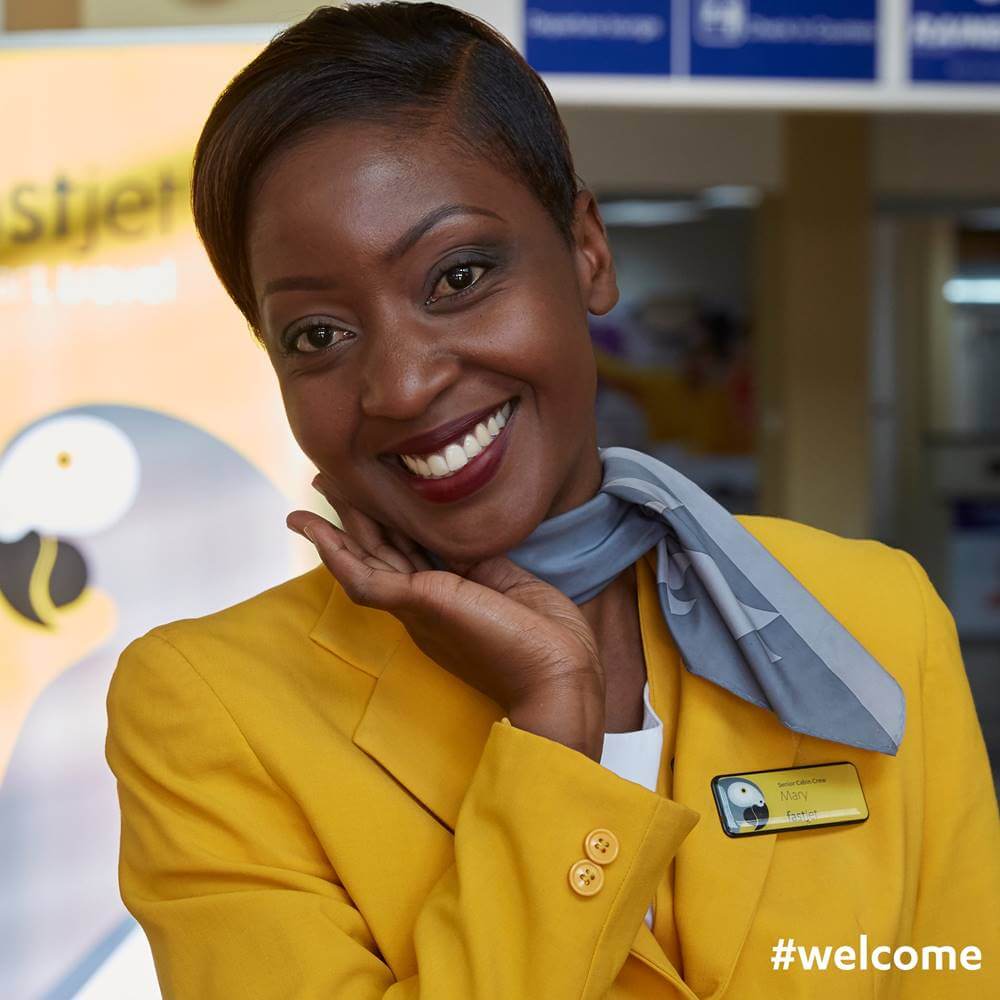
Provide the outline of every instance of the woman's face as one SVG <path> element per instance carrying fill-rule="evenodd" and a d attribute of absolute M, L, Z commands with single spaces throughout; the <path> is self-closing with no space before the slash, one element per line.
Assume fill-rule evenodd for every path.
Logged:
<path fill-rule="evenodd" d="M 580 504 L 594 494 L 601 481 L 594 417 L 595 371 L 586 314 L 607 312 L 618 298 L 614 272 L 602 224 L 590 193 L 578 195 L 572 251 L 550 217 L 528 188 L 483 161 L 461 154 L 441 133 L 426 131 L 404 141 L 377 125 L 336 125 L 276 155 L 259 177 L 249 207 L 248 251 L 264 341 L 278 378 L 290 426 L 301 448 L 347 502 L 385 525 L 395 528 L 449 561 L 471 561 L 513 548 L 545 518 Z"/>

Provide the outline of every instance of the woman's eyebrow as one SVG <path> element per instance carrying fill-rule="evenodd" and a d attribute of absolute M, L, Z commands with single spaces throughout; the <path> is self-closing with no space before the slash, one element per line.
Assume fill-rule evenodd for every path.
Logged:
<path fill-rule="evenodd" d="M 453 203 L 440 206 L 430 211 L 412 226 L 383 253 L 382 258 L 383 262 L 388 263 L 404 255 L 425 235 L 432 229 L 447 219 L 459 214 L 487 216 L 505 222 L 502 216 L 487 208 L 468 204 Z M 273 293 L 286 291 L 309 290 L 325 290 L 335 287 L 336 282 L 330 277 L 305 275 L 276 278 L 266 284 L 261 297 L 261 302 Z"/>
<path fill-rule="evenodd" d="M 446 219 L 459 214 L 468 214 L 485 216 L 504 221 L 503 217 L 493 211 L 483 207 L 466 204 L 455 203 L 441 206 L 431 211 L 407 230 L 383 255 L 383 261 L 387 263 L 402 256 L 410 249 L 430 230 Z"/>

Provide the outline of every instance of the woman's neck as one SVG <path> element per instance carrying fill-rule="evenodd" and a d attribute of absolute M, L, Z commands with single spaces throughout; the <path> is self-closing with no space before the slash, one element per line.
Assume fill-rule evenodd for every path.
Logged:
<path fill-rule="evenodd" d="M 638 610 L 636 567 L 631 566 L 620 574 L 594 598 L 580 605 L 580 609 L 594 633 L 606 678 L 605 732 L 627 732 L 642 728 L 643 714 L 642 690 L 646 680 L 646 671 Z"/>

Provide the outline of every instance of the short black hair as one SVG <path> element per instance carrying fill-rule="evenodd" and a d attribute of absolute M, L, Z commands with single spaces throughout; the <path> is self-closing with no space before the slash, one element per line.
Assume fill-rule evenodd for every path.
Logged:
<path fill-rule="evenodd" d="M 195 224 L 216 273 L 259 340 L 260 320 L 250 277 L 246 241 L 247 202 L 255 176 L 272 155 L 315 130 L 340 122 L 363 122 L 396 127 L 412 134 L 433 126 L 443 129 L 462 151 L 487 160 L 525 184 L 545 208 L 569 246 L 573 245 L 572 223 L 575 197 L 582 184 L 575 173 L 566 130 L 547 86 L 507 39 L 481 19 L 440 3 L 389 2 L 320 8 L 278 34 L 227 86 L 214 105 L 199 138 L 195 154 L 191 196 Z"/>

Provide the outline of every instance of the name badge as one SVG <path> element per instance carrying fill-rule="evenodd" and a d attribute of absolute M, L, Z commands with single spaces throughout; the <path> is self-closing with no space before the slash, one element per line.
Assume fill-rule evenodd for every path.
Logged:
<path fill-rule="evenodd" d="M 864 822 L 869 816 L 868 808 L 854 763 L 838 762 L 774 770 L 722 775 L 712 778 L 711 787 L 723 830 L 730 838 Z"/>

